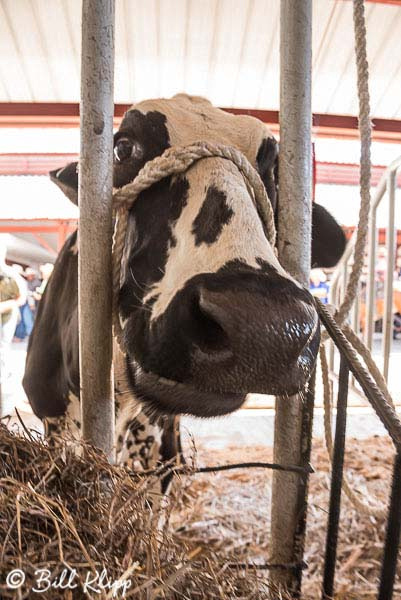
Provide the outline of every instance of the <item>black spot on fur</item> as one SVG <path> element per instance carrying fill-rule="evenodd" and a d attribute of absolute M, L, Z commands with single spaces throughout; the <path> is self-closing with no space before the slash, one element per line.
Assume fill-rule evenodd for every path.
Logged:
<path fill-rule="evenodd" d="M 258 150 L 256 159 L 258 172 L 264 184 L 274 211 L 276 209 L 278 186 L 278 145 L 276 139 L 269 137 L 263 140 Z"/>
<path fill-rule="evenodd" d="M 172 230 L 187 202 L 189 185 L 186 177 L 177 177 L 172 181 L 168 178 L 156 184 L 141 194 L 137 199 L 131 211 L 130 218 L 134 221 L 137 234 L 136 239 L 133 243 L 130 252 L 126 277 L 120 293 L 120 310 L 123 316 L 127 317 L 136 313 L 141 313 L 145 310 L 149 310 L 149 306 L 143 307 L 143 298 L 153 285 L 163 278 L 169 247 L 173 241 Z"/>
<path fill-rule="evenodd" d="M 341 227 L 327 210 L 319 204 L 313 203 L 312 208 L 312 267 L 330 268 L 335 266 L 341 257 L 345 249 L 346 243 L 346 237 Z"/>
<path fill-rule="evenodd" d="M 216 242 L 222 231 L 224 226 L 229 223 L 234 213 L 232 209 L 227 205 L 225 193 L 214 186 L 210 186 L 207 191 L 206 197 L 200 210 L 193 223 L 192 232 L 195 237 L 195 244 L 198 246 L 203 243 L 209 245 Z"/>

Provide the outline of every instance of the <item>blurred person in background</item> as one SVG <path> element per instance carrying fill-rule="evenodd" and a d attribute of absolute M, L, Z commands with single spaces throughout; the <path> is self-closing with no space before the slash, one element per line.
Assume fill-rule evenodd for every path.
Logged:
<path fill-rule="evenodd" d="M 25 269 L 24 275 L 26 279 L 28 286 L 28 301 L 32 311 L 34 317 L 36 312 L 38 302 L 34 299 L 34 292 L 40 287 L 42 282 L 37 271 L 29 267 Z"/>
<path fill-rule="evenodd" d="M 327 282 L 327 277 L 322 269 L 312 269 L 310 275 L 310 284 L 309 289 L 312 295 L 319 298 L 323 304 L 327 304 L 329 297 L 329 285 Z"/>
<path fill-rule="evenodd" d="M 26 302 L 19 308 L 20 312 L 20 320 L 16 328 L 15 333 L 14 341 L 19 342 L 24 340 L 29 337 L 32 331 L 34 322 L 34 314 L 36 307 L 36 302 L 32 294 L 41 283 L 37 276 L 36 271 L 29 267 L 24 272 L 21 266 L 19 273 L 22 277 L 26 299 Z M 16 270 L 21 265 L 13 265 L 14 269 Z"/>
<path fill-rule="evenodd" d="M 24 289 L 21 276 L 9 266 L 6 263 L 6 254 L 7 248 L 4 240 L 0 236 L 0 316 L 1 320 L 0 339 L 0 375 L 2 384 L 11 374 L 9 364 L 11 345 L 18 320 L 19 310 L 19 306 L 25 303 L 26 299 L 26 295 L 24 295 Z"/>
<path fill-rule="evenodd" d="M 46 263 L 41 265 L 39 269 L 42 277 L 42 281 L 40 285 L 33 294 L 35 299 L 39 302 L 45 290 L 48 281 L 54 269 L 54 265 L 50 263 Z"/>

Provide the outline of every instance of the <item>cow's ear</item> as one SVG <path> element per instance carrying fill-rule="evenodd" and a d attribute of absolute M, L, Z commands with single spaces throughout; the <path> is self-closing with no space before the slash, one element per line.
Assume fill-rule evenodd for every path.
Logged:
<path fill-rule="evenodd" d="M 312 214 L 312 256 L 311 267 L 330 268 L 335 266 L 340 259 L 345 249 L 346 243 L 346 238 L 342 229 L 329 212 L 319 204 L 313 203 Z"/>
<path fill-rule="evenodd" d="M 69 199 L 72 202 L 76 205 L 78 205 L 78 162 L 73 162 L 60 169 L 52 170 L 49 174 L 50 178 L 63 192 Z"/>
<path fill-rule="evenodd" d="M 260 144 L 256 157 L 257 169 L 264 184 L 274 212 L 277 204 L 278 186 L 278 154 L 279 146 L 276 140 L 272 137 L 266 137 Z"/>

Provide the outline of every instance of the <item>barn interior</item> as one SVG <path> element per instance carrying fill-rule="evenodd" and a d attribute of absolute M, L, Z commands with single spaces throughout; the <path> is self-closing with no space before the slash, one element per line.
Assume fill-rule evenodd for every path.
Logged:
<path fill-rule="evenodd" d="M 80 139 L 81 1 L 0 0 L 0 235 L 7 248 L 7 261 L 25 277 L 31 269 L 41 281 L 41 266 L 52 264 L 79 221 L 79 210 L 49 178 L 49 172 L 79 159 Z M 181 92 L 204 97 L 230 113 L 251 115 L 265 122 L 280 141 L 280 0 L 115 0 L 114 131 L 118 128 L 125 111 L 133 104 L 148 98 L 168 98 Z M 372 138 L 371 147 L 371 198 L 376 199 L 381 183 L 389 179 L 389 165 L 395 164 L 393 200 L 387 188 L 368 229 L 376 232 L 372 267 L 368 245 L 356 298 L 348 320 L 355 334 L 368 346 L 391 395 L 397 415 L 401 410 L 401 381 L 398 375 L 401 364 L 401 113 L 401 3 L 397 0 L 366 0 L 365 5 Z M 353 236 L 358 227 L 360 204 L 360 136 L 352 0 L 312 0 L 312 136 L 313 178 L 310 200 L 325 206 L 342 226 L 351 248 L 337 266 L 315 272 L 325 301 L 338 306 L 344 298 L 353 264 Z M 158 596 L 157 586 L 145 595 L 140 583 L 133 597 L 202 598 L 267 597 L 268 570 L 263 569 L 271 550 L 272 470 L 246 468 L 212 474 L 189 475 L 177 506 L 170 516 L 171 529 L 189 543 L 194 559 L 208 548 L 218 556 L 213 577 L 225 583 L 208 594 L 204 579 L 201 591 Z M 351 377 L 348 396 L 345 470 L 351 493 L 343 492 L 334 598 L 364 600 L 376 598 L 380 578 L 394 445 L 355 377 Z M 217 463 L 274 462 L 276 397 L 250 393 L 243 407 L 230 415 L 210 419 L 182 416 L 180 428 L 187 461 L 203 468 Z M 315 471 L 310 477 L 303 578 L 303 598 L 320 598 L 330 490 L 331 464 L 327 449 L 327 412 L 321 366 L 317 366 L 311 463 Z M 10 430 L 23 433 L 24 427 L 43 434 L 42 422 L 34 416 L 21 384 L 29 336 L 15 337 L 7 352 L 7 372 L 1 372 L 1 422 Z M 245 590 L 226 583 L 227 563 L 234 560 L 257 566 L 246 578 L 256 582 Z M 339 385 L 340 353 L 333 344 L 328 349 L 329 378 L 335 401 Z M 391 594 L 380 598 L 401 598 L 401 564 Z M 373 281 L 374 297 L 369 299 L 369 281 Z M 5 599 L 11 593 L 0 580 Z M 331 407 L 333 421 L 337 414 L 336 406 Z"/>

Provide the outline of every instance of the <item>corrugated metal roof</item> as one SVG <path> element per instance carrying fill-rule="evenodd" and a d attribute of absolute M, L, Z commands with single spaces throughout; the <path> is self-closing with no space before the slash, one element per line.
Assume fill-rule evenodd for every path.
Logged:
<path fill-rule="evenodd" d="M 148 97 L 169 96 L 180 91 L 207 96 L 211 101 L 220 106 L 277 109 L 279 104 L 279 0 L 116 0 L 116 37 L 115 102 L 129 103 Z M 81 1 L 77 0 L 0 0 L 0 101 L 47 101 L 66 102 L 79 100 L 80 38 Z M 341 0 L 314 0 L 313 65 L 313 111 L 323 113 L 356 114 L 357 106 L 353 44 L 352 3 Z M 373 116 L 401 119 L 401 7 L 384 4 L 368 3 L 366 8 Z"/>

